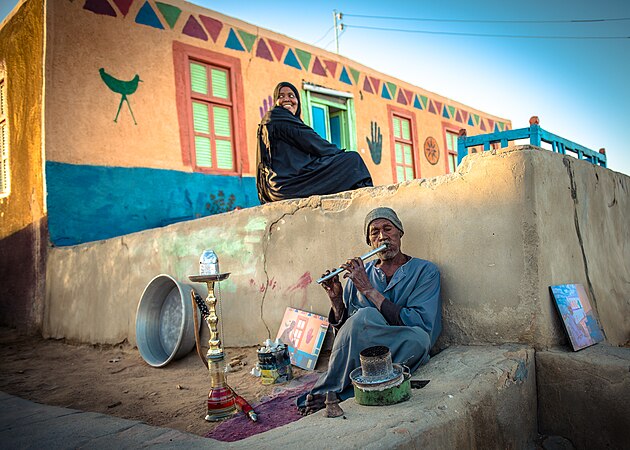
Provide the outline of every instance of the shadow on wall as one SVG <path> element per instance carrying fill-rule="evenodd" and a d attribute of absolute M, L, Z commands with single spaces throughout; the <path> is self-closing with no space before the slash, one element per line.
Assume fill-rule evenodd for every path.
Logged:
<path fill-rule="evenodd" d="M 94 166 L 46 162 L 48 217 L 51 242 L 57 246 L 65 246 L 109 238 L 229 211 L 259 205 L 254 177 L 224 176 L 156 169 Z"/>

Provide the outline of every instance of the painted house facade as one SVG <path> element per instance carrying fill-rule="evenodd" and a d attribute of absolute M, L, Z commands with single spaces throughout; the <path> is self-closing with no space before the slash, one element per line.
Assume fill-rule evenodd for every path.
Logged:
<path fill-rule="evenodd" d="M 264 113 L 272 107 L 271 95 L 277 82 L 286 80 L 300 88 L 304 121 L 337 146 L 360 152 L 377 185 L 436 176 L 456 170 L 458 130 L 466 127 L 469 136 L 512 128 L 510 122 L 380 73 L 344 57 L 255 26 L 179 0 L 23 0 L 0 28 L 0 63 L 2 154 L 0 205 L 1 279 L 18 276 L 24 281 L 2 289 L 2 296 L 14 296 L 21 285 L 29 284 L 31 300 L 42 295 L 42 269 L 47 245 L 65 246 L 89 242 L 259 204 L 255 184 L 257 126 Z M 15 317 L 37 316 L 36 311 L 16 311 Z M 28 270 L 20 269 L 19 261 L 27 261 Z"/>

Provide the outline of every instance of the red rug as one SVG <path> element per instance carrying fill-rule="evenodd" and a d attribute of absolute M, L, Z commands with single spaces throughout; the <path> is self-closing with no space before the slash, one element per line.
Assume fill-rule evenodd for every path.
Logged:
<path fill-rule="evenodd" d="M 278 386 L 278 391 L 267 398 L 263 398 L 259 404 L 253 406 L 259 420 L 255 423 L 240 411 L 237 415 L 225 421 L 205 436 L 207 437 L 226 442 L 234 442 L 284 425 L 298 420 L 303 417 L 298 411 L 296 404 L 296 398 L 311 389 L 319 377 L 320 373 L 313 373 L 294 380 L 285 387 Z"/>

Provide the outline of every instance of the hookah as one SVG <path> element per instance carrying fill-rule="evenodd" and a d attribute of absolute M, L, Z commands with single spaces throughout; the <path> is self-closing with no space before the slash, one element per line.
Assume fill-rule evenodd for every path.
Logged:
<path fill-rule="evenodd" d="M 199 275 L 192 275 L 188 278 L 194 282 L 205 282 L 208 289 L 208 294 L 205 301 L 191 289 L 191 296 L 193 303 L 196 345 L 197 352 L 204 364 L 209 369 L 211 386 L 207 401 L 207 413 L 204 420 L 211 421 L 219 421 L 227 418 L 235 414 L 238 408 L 252 420 L 257 422 L 257 415 L 251 406 L 228 385 L 225 373 L 225 357 L 218 331 L 219 318 L 216 308 L 218 299 L 215 295 L 215 284 L 228 278 L 231 273 L 220 273 L 218 257 L 213 250 L 205 250 L 200 257 L 200 266 Z M 201 351 L 196 304 L 209 328 L 210 335 L 208 343 L 209 347 L 205 359 Z"/>

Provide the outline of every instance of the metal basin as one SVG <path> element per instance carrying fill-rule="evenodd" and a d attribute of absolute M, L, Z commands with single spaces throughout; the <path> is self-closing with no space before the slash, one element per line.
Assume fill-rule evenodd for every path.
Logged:
<path fill-rule="evenodd" d="M 138 349 L 143 359 L 150 365 L 156 367 L 163 367 L 171 361 L 179 359 L 189 353 L 195 347 L 195 341 L 193 313 L 190 291 L 194 289 L 188 285 L 180 283 L 167 274 L 160 274 L 151 280 L 144 290 L 138 305 L 136 317 L 136 339 Z"/>

